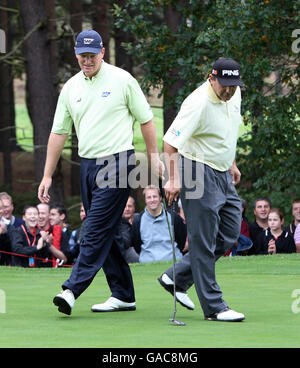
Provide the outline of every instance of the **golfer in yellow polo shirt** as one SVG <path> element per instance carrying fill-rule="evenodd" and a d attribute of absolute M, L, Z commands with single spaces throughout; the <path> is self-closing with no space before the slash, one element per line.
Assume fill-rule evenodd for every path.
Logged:
<path fill-rule="evenodd" d="M 62 286 L 63 291 L 54 297 L 53 301 L 61 313 L 70 314 L 76 300 L 90 284 L 102 266 L 112 294 L 105 303 L 96 304 L 91 307 L 93 312 L 127 311 L 136 309 L 134 289 L 130 268 L 119 250 L 117 230 L 130 192 L 128 177 L 135 164 L 133 141 L 133 122 L 138 121 L 141 125 L 141 129 L 146 145 L 148 156 L 151 160 L 152 169 L 158 176 L 163 174 L 163 165 L 159 158 L 152 112 L 137 82 L 128 72 L 104 62 L 103 58 L 105 52 L 100 34 L 93 30 L 80 32 L 76 39 L 75 52 L 81 71 L 66 82 L 59 96 L 52 129 L 48 142 L 47 155 L 43 178 L 39 187 L 38 196 L 42 202 L 50 202 L 49 191 L 53 173 L 67 138 L 74 124 L 78 140 L 78 151 L 81 158 L 81 192 L 83 204 L 87 215 L 85 222 L 85 233 L 80 248 L 80 252 L 69 278 Z"/>
<path fill-rule="evenodd" d="M 245 318 L 243 314 L 232 310 L 222 298 L 222 293 L 216 280 L 215 271 L 215 263 L 238 239 L 241 227 L 241 202 L 234 186 L 240 179 L 240 173 L 235 163 L 235 157 L 238 129 L 241 122 L 240 106 L 241 102 L 241 95 L 240 88 L 243 84 L 240 78 L 240 66 L 235 60 L 227 58 L 220 58 L 214 63 L 209 79 L 186 98 L 177 116 L 164 137 L 164 145 L 166 162 L 169 173 L 169 179 L 165 186 L 166 197 L 170 203 L 178 197 L 179 191 L 187 226 L 189 252 L 175 265 L 176 295 L 177 300 L 189 310 L 193 304 L 187 294 L 188 288 L 194 283 L 201 306 L 203 310 L 205 319 L 217 321 L 241 321 Z M 160 284 L 169 292 L 173 293 L 173 273 L 170 267 L 159 279 Z M 180 170 L 176 169 L 177 151 L 180 155 Z M 194 188 L 188 185 L 194 182 Z"/>

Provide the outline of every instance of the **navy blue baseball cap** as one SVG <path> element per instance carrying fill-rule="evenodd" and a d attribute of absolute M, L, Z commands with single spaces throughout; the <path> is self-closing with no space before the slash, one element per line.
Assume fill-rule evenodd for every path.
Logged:
<path fill-rule="evenodd" d="M 99 54 L 102 48 L 103 48 L 103 44 L 102 39 L 98 32 L 97 32 L 93 30 L 85 30 L 78 34 L 78 35 L 76 39 L 75 48 L 75 54 L 90 53 Z"/>
<path fill-rule="evenodd" d="M 211 74 L 216 77 L 222 86 L 242 86 L 244 85 L 240 77 L 240 67 L 238 63 L 234 60 L 230 58 L 219 58 L 213 65 Z"/>

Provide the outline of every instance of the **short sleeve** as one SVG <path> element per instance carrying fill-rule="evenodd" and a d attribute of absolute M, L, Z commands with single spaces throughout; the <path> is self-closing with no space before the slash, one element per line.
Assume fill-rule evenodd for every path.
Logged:
<path fill-rule="evenodd" d="M 200 101 L 195 98 L 198 94 L 193 94 L 188 96 L 182 104 L 180 110 L 177 115 L 175 119 L 164 136 L 163 140 L 179 150 L 182 149 L 187 141 L 194 133 L 200 126 L 201 122 L 201 118 L 203 110 L 203 106 Z"/>
<path fill-rule="evenodd" d="M 69 111 L 66 100 L 66 91 L 64 86 L 59 96 L 57 104 L 52 128 L 51 132 L 53 133 L 60 134 L 70 134 L 72 130 L 73 120 Z"/>
<path fill-rule="evenodd" d="M 137 121 L 143 124 L 154 118 L 153 117 L 153 113 L 150 106 L 145 97 L 144 94 L 135 78 L 130 75 L 127 86 L 126 95 L 128 108 L 130 112 L 135 119 Z"/>

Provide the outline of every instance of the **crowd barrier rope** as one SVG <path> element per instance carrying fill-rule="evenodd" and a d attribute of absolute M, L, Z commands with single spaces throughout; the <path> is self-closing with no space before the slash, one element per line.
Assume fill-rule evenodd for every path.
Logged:
<path fill-rule="evenodd" d="M 0 253 L 2 253 L 17 256 L 29 258 L 33 257 L 32 256 L 31 254 L 30 256 L 28 255 L 21 254 L 10 252 L 4 251 L 0 251 Z M 56 263 L 56 264 L 57 265 L 52 268 L 67 267 L 73 267 L 73 265 L 69 265 L 61 264 L 60 260 L 59 259 Z M 35 257 L 36 260 L 40 260 L 44 262 L 44 263 L 51 262 L 51 263 L 53 262 L 52 259 L 45 258 Z M 39 268 L 37 267 L 31 267 L 34 268 Z M 29 268 L 31 268 L 30 266 Z"/>

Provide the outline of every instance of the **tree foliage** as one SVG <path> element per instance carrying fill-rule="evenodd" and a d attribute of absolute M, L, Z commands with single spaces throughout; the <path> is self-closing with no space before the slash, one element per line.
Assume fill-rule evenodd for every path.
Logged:
<path fill-rule="evenodd" d="M 251 185 L 246 187 L 248 193 L 252 190 L 262 192 L 267 195 L 271 193 L 275 200 L 275 204 L 287 209 L 286 198 L 300 196 L 300 136 L 299 81 L 300 77 L 299 54 L 295 54 L 292 49 L 292 34 L 299 24 L 300 4 L 296 1 L 287 2 L 280 0 L 266 1 L 250 1 L 236 2 L 236 6 L 232 9 L 226 1 L 219 2 L 223 9 L 219 20 L 227 27 L 220 35 L 218 42 L 241 63 L 246 88 L 243 94 L 243 103 L 244 121 L 252 127 L 251 131 L 240 140 L 238 157 L 244 177 Z M 232 17 L 225 16 L 231 9 Z"/>
<path fill-rule="evenodd" d="M 207 60 L 212 60 L 215 55 L 208 45 L 197 45 L 199 37 L 213 22 L 213 13 L 215 1 L 175 1 L 155 0 L 145 1 L 129 0 L 123 9 L 115 5 L 116 26 L 135 34 L 135 41 L 126 45 L 127 51 L 140 62 L 143 69 L 142 83 L 143 87 L 149 90 L 151 86 L 162 88 L 161 92 L 165 99 L 171 86 L 178 77 L 185 82 L 176 95 L 168 103 L 167 108 L 171 105 L 178 107 L 186 96 L 206 77 L 208 69 Z M 181 14 L 180 21 L 176 30 L 168 24 L 164 12 L 169 7 Z"/>
<path fill-rule="evenodd" d="M 143 80 L 144 87 L 161 86 L 164 97 L 175 78 L 181 78 L 185 82 L 173 99 L 168 102 L 178 109 L 184 98 L 207 77 L 213 61 L 221 56 L 234 58 L 240 63 L 242 77 L 244 82 L 242 111 L 245 124 L 250 127 L 249 132 L 240 139 L 237 159 L 244 178 L 240 192 L 250 199 L 252 194 L 273 194 L 276 204 L 286 208 L 283 198 L 300 196 L 300 138 L 299 81 L 300 77 L 299 54 L 292 51 L 292 32 L 299 27 L 300 4 L 298 1 L 266 0 L 199 1 L 195 0 L 129 0 L 124 8 L 115 7 L 114 13 L 117 18 L 117 25 L 135 35 L 135 42 L 126 45 L 128 52 L 140 60 L 144 71 Z M 180 11 L 182 20 L 176 31 L 167 26 L 164 17 L 164 9 L 171 6 Z M 177 75 L 171 75 L 170 70 L 178 70 Z M 282 194 L 280 199 L 276 193 Z"/>
<path fill-rule="evenodd" d="M 135 65 L 140 65 L 143 87 L 148 90 L 152 87 L 159 87 L 164 98 L 164 117 L 165 129 L 170 124 L 185 97 L 207 78 L 213 61 L 222 56 L 235 58 L 240 64 L 245 87 L 242 92 L 243 98 L 242 114 L 249 132 L 240 139 L 237 159 L 244 179 L 238 191 L 248 199 L 261 194 L 268 194 L 275 199 L 275 204 L 290 209 L 283 204 L 287 197 L 300 197 L 300 167 L 299 156 L 300 152 L 299 103 L 299 59 L 300 53 L 292 49 L 295 34 L 300 38 L 296 30 L 300 28 L 300 2 L 295 0 L 202 0 L 107 0 L 102 3 L 112 7 L 113 22 L 110 26 L 111 33 L 117 40 L 116 44 L 120 49 L 121 39 L 128 40 L 125 44 L 128 56 L 135 59 Z M 55 88 L 66 81 L 78 69 L 73 57 L 73 46 L 75 37 L 83 25 L 93 24 L 93 16 L 97 5 L 101 5 L 99 0 L 63 0 L 56 2 L 52 0 L 51 4 L 55 4 L 55 19 L 47 17 L 48 21 L 55 22 L 56 28 L 54 34 L 47 33 L 47 41 L 57 43 L 58 53 L 58 74 L 54 79 Z M 9 14 L 8 29 L 9 39 L 13 41 L 8 47 L 8 53 L 0 56 L 0 64 L 12 66 L 11 77 L 23 75 L 28 58 L 25 54 L 26 42 L 38 30 L 30 28 L 26 34 L 20 26 L 23 20 L 20 11 L 20 0 L 1 0 L 2 12 Z M 131 70 L 132 65 L 118 49 L 115 54 L 117 65 L 127 65 L 127 70 Z M 5 28 L 2 18 L 0 17 L 0 28 Z M 49 129 L 39 130 L 47 136 Z M 45 146 L 45 138 L 38 143 Z M 41 124 L 42 119 L 36 118 L 37 124 Z M 35 1 L 36 4 L 50 3 Z M 36 58 L 40 58 L 40 54 L 36 53 Z M 45 86 L 36 86 L 42 90 Z M 6 139 L 3 134 L 1 142 Z M 5 77 L 1 77 L 2 85 Z"/>

